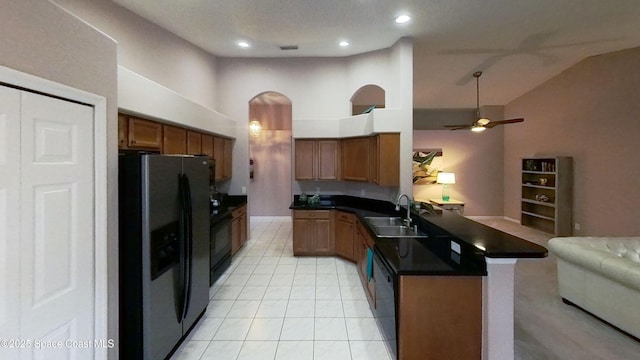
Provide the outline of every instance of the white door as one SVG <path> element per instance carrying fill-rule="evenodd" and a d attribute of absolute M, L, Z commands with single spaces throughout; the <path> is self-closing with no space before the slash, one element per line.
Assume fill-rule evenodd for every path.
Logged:
<path fill-rule="evenodd" d="M 22 359 L 88 359 L 93 357 L 94 345 L 94 281 L 95 277 L 94 258 L 94 180 L 93 107 L 19 90 L 20 132 L 8 135 L 18 139 L 19 155 L 13 150 L 11 158 L 18 156 L 19 161 L 13 172 L 19 174 L 19 204 L 11 210 L 19 214 L 19 221 L 8 224 L 9 231 L 18 235 L 11 240 L 19 244 L 19 252 L 13 255 L 19 263 L 14 272 L 19 274 L 19 308 L 13 309 L 19 316 L 19 326 L 12 336 L 25 341 L 32 341 L 21 352 Z"/>

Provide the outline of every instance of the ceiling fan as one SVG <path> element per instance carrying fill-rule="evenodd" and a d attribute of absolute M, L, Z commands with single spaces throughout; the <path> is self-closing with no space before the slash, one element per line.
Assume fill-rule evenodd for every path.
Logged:
<path fill-rule="evenodd" d="M 469 125 L 444 125 L 452 130 L 464 130 L 469 129 L 475 132 L 480 132 L 493 127 L 500 125 L 523 122 L 525 118 L 517 118 L 505 120 L 497 121 L 492 121 L 489 119 L 480 117 L 479 96 L 479 78 L 483 73 L 480 71 L 476 71 L 472 76 L 476 78 L 476 82 L 477 98 L 476 96 L 477 103 L 476 112 L 477 120 L 473 123 Z"/>

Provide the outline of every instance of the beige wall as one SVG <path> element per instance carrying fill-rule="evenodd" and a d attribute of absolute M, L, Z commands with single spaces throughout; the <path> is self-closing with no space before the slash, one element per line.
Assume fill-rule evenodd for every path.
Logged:
<path fill-rule="evenodd" d="M 465 202 L 465 215 L 478 216 L 503 216 L 503 127 L 498 127 L 481 133 L 476 133 L 469 131 L 430 130 L 414 130 L 413 135 L 413 149 L 442 149 L 444 170 L 455 173 L 456 184 L 449 186 L 451 198 Z M 442 192 L 442 185 L 413 185 L 413 196 L 419 200 L 427 200 L 431 198 L 441 198 Z"/>
<path fill-rule="evenodd" d="M 505 111 L 507 117 L 525 117 L 526 121 L 519 126 L 505 128 L 505 190 L 504 205 L 506 217 L 519 218 L 520 204 L 520 183 L 519 166 L 520 158 L 539 155 L 550 156 L 557 155 L 572 156 L 574 160 L 574 221 L 581 225 L 581 230 L 574 233 L 581 235 L 640 235 L 640 152 L 637 147 L 640 134 L 640 47 L 588 58 L 560 74 L 507 105 Z"/>
<path fill-rule="evenodd" d="M 118 64 L 170 89 L 195 102 L 213 109 L 217 109 L 216 98 L 216 57 L 168 31 L 116 4 L 110 1 L 100 0 L 54 0 L 59 4 L 118 41 Z"/>
<path fill-rule="evenodd" d="M 0 49 L 0 65 L 102 96 L 107 99 L 107 183 L 108 215 L 107 222 L 109 289 L 109 337 L 117 340 L 117 300 L 118 296 L 117 267 L 117 123 L 117 77 L 116 44 L 111 39 L 96 31 L 50 2 L 39 0 L 26 0 L 20 1 L 0 0 L 0 25 Z M 110 352 L 111 358 L 115 358 L 115 349 Z"/>

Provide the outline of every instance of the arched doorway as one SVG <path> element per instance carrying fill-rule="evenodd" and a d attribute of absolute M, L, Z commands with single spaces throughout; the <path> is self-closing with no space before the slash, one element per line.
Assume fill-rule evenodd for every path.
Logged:
<path fill-rule="evenodd" d="M 259 94 L 249 101 L 249 122 L 258 121 L 262 128 L 259 134 L 249 137 L 249 154 L 253 176 L 250 179 L 250 187 L 249 216 L 286 216 L 290 215 L 289 207 L 291 199 L 291 152 L 292 104 L 288 97 L 280 93 L 270 91 Z"/>

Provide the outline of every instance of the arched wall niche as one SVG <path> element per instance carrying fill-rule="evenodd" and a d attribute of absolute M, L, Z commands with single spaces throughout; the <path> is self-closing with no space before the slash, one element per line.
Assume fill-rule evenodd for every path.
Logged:
<path fill-rule="evenodd" d="M 380 86 L 373 84 L 369 84 L 361 87 L 357 90 L 355 92 L 351 98 L 352 110 L 352 115 L 358 115 L 368 110 L 375 105 L 375 108 L 385 108 L 385 90 Z"/>
<path fill-rule="evenodd" d="M 249 101 L 249 117 L 247 121 L 247 126 L 250 121 L 256 120 L 261 123 L 262 130 L 258 136 L 249 136 L 250 179 L 249 186 L 249 216 L 286 216 L 290 215 L 289 207 L 292 195 L 291 160 L 292 156 L 292 102 L 286 95 L 273 91 L 267 91 L 257 95 Z"/>

